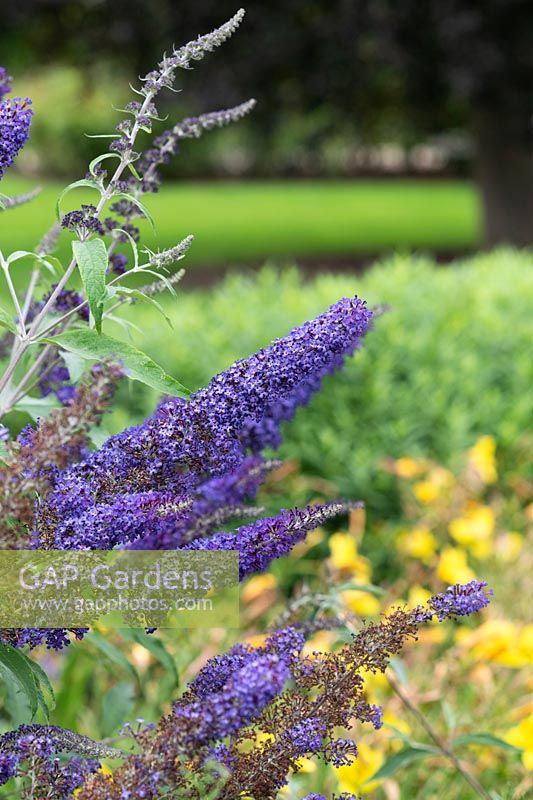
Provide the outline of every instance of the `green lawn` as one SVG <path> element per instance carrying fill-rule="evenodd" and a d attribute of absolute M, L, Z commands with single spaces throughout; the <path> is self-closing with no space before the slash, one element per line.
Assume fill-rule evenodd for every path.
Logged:
<path fill-rule="evenodd" d="M 196 240 L 187 260 L 188 265 L 244 264 L 273 258 L 346 257 L 356 254 L 375 254 L 398 248 L 454 251 L 477 246 L 480 240 L 481 220 L 479 196 L 471 183 L 460 181 L 428 181 L 385 180 L 381 181 L 306 181 L 185 183 L 169 185 L 158 194 L 149 196 L 146 202 L 156 221 L 156 238 L 145 224 L 144 244 L 151 247 L 168 247 L 189 233 L 195 233 Z M 0 246 L 4 252 L 16 249 L 31 249 L 53 219 L 55 202 L 62 188 L 59 183 L 45 183 L 43 193 L 32 203 L 9 212 L 1 219 Z M 31 181 L 8 177 L 2 183 L 2 192 L 8 194 L 31 188 Z M 74 208 L 80 201 L 89 202 L 96 195 L 89 189 L 66 197 L 65 208 Z M 62 245 L 63 253 L 69 247 L 66 241 Z"/>

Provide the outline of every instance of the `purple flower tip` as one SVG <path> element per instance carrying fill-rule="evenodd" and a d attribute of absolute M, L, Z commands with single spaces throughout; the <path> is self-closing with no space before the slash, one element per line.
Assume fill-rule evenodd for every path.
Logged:
<path fill-rule="evenodd" d="M 479 611 L 490 604 L 490 598 L 493 594 L 493 590 L 487 589 L 487 581 L 473 580 L 466 584 L 456 584 L 450 587 L 444 592 L 434 596 L 428 601 L 428 607 L 440 622 L 449 617 L 465 616 Z"/>

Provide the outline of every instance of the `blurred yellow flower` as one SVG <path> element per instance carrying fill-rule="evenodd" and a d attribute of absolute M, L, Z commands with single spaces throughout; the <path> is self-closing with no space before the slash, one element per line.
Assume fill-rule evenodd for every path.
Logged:
<path fill-rule="evenodd" d="M 309 758 L 304 757 L 297 760 L 297 765 L 298 769 L 294 770 L 305 774 L 311 774 L 317 771 L 317 766 L 316 762 Z"/>
<path fill-rule="evenodd" d="M 150 653 L 145 647 L 137 643 L 132 646 L 130 653 L 130 659 L 136 668 L 141 671 L 145 670 L 150 664 L 152 660 L 152 657 Z"/>
<path fill-rule="evenodd" d="M 430 471 L 425 479 L 414 484 L 413 488 L 413 492 L 417 500 L 424 504 L 431 504 L 441 497 L 444 490 L 448 489 L 453 485 L 454 477 L 450 471 L 440 466 L 435 466 Z"/>
<path fill-rule="evenodd" d="M 504 738 L 508 743 L 523 750 L 522 757 L 522 762 L 527 770 L 533 771 L 533 715 L 529 715 L 516 726 L 508 731 Z"/>
<path fill-rule="evenodd" d="M 363 590 L 349 590 L 342 591 L 340 595 L 343 602 L 351 611 L 363 617 L 374 616 L 378 615 L 380 611 L 380 604 L 377 598 L 370 593 Z"/>
<path fill-rule="evenodd" d="M 484 558 L 492 552 L 492 539 L 495 529 L 495 518 L 493 510 L 488 506 L 475 503 L 470 503 L 466 508 L 463 516 L 456 518 L 449 523 L 449 533 L 457 543 L 468 548 L 477 558 Z"/>
<path fill-rule="evenodd" d="M 241 596 L 242 600 L 246 603 L 252 602 L 262 595 L 263 593 L 276 588 L 277 584 L 275 576 L 269 573 L 266 574 L 254 576 L 247 582 L 242 591 Z"/>
<path fill-rule="evenodd" d="M 425 604 L 431 596 L 431 592 L 418 584 L 416 584 L 410 587 L 408 595 L 408 603 L 410 607 L 414 607 Z"/>
<path fill-rule="evenodd" d="M 388 681 L 384 673 L 378 672 L 375 673 L 362 669 L 361 674 L 364 679 L 365 693 L 373 696 L 377 691 L 389 688 Z"/>
<path fill-rule="evenodd" d="M 312 656 L 315 652 L 320 653 L 328 653 L 332 651 L 333 644 L 335 640 L 335 634 L 330 631 L 319 631 L 306 642 L 302 650 L 302 656 Z"/>
<path fill-rule="evenodd" d="M 520 625 L 509 620 L 489 620 L 472 630 L 461 627 L 456 633 L 456 639 L 463 649 L 470 650 L 470 657 L 480 661 L 489 661 L 506 667 L 519 669 L 533 663 L 533 624 Z"/>
<path fill-rule="evenodd" d="M 399 552 L 406 556 L 416 558 L 426 564 L 431 563 L 435 554 L 438 544 L 436 538 L 428 528 L 421 526 L 416 527 L 409 531 L 402 532 L 398 537 L 396 541 L 396 546 Z"/>
<path fill-rule="evenodd" d="M 330 564 L 337 570 L 345 572 L 349 572 L 355 581 L 361 583 L 369 583 L 371 579 L 372 569 L 370 561 L 366 558 L 358 554 L 357 547 L 357 543 L 354 537 L 347 533 L 336 533 L 331 536 L 329 540 L 330 552 Z"/>
<path fill-rule="evenodd" d="M 437 574 L 440 579 L 450 585 L 457 583 L 466 583 L 476 578 L 474 573 L 468 565 L 466 552 L 458 548 L 448 547 L 441 552 L 437 568 Z"/>
<path fill-rule="evenodd" d="M 358 756 L 351 765 L 341 767 L 336 770 L 338 778 L 340 792 L 360 792 L 364 794 L 370 793 L 380 785 L 381 781 L 372 781 L 370 780 L 384 762 L 384 755 L 378 750 L 370 747 L 363 742 L 358 742 Z"/>
<path fill-rule="evenodd" d="M 309 533 L 304 540 L 296 544 L 292 551 L 293 557 L 297 558 L 302 556 L 312 548 L 319 544 L 324 540 L 326 533 L 323 528 L 319 528 Z"/>
<path fill-rule="evenodd" d="M 399 477 L 407 479 L 415 477 L 425 471 L 425 466 L 422 462 L 410 457 L 403 457 L 395 460 L 395 472 Z"/>
<path fill-rule="evenodd" d="M 416 483 L 413 487 L 413 493 L 418 501 L 424 504 L 431 504 L 440 496 L 440 488 L 427 479 Z"/>
<path fill-rule="evenodd" d="M 383 715 L 383 721 L 385 725 L 391 726 L 405 735 L 408 736 L 410 735 L 412 731 L 410 726 L 404 719 L 400 718 L 389 712 L 385 711 Z"/>
<path fill-rule="evenodd" d="M 330 559 L 333 567 L 340 570 L 350 568 L 353 563 L 357 558 L 357 544 L 355 540 L 350 534 L 344 533 L 336 533 L 331 536 L 329 540 L 330 554 Z"/>
<path fill-rule="evenodd" d="M 468 452 L 468 461 L 470 466 L 477 474 L 483 483 L 488 484 L 494 483 L 497 479 L 497 473 L 495 455 L 496 447 L 496 443 L 493 436 L 482 436 Z"/>
<path fill-rule="evenodd" d="M 421 629 L 418 634 L 417 640 L 419 645 L 429 644 L 427 645 L 441 644 L 447 636 L 447 632 L 445 627 L 441 625 L 436 620 L 429 626 Z M 410 646 L 415 646 L 417 642 L 411 642 Z"/>
<path fill-rule="evenodd" d="M 112 771 L 107 765 L 103 764 L 98 771 L 100 773 L 109 777 L 110 781 L 114 782 L 112 776 Z M 72 792 L 72 796 L 77 796 L 81 794 L 82 789 L 81 787 L 76 789 Z"/>
<path fill-rule="evenodd" d="M 263 646 L 266 640 L 267 636 L 264 634 L 257 634 L 248 636 L 244 639 L 245 643 L 254 648 L 258 648 Z"/>

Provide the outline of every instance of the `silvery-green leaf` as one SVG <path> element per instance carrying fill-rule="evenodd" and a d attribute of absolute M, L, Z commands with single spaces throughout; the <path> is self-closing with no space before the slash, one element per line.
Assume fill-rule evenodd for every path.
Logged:
<path fill-rule="evenodd" d="M 107 249 L 102 239 L 95 238 L 84 241 L 72 241 L 73 254 L 76 259 L 91 311 L 95 322 L 96 330 L 101 333 L 103 309 L 106 292 L 106 273 L 108 265 Z"/>
<path fill-rule="evenodd" d="M 164 371 L 162 367 L 155 362 L 146 354 L 131 345 L 103 334 L 99 334 L 89 329 L 76 329 L 48 338 L 49 342 L 89 360 L 100 360 L 113 359 L 121 363 L 130 377 L 143 383 L 163 393 L 186 398 L 190 393 L 183 385 Z"/>

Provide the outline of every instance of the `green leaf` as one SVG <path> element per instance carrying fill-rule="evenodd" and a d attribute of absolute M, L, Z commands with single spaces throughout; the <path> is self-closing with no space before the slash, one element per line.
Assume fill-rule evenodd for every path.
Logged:
<path fill-rule="evenodd" d="M 484 745 L 498 748 L 510 751 L 520 752 L 522 748 L 518 748 L 499 738 L 491 734 L 482 732 L 478 733 L 467 734 L 456 737 L 451 743 L 454 749 L 470 744 Z"/>
<path fill-rule="evenodd" d="M 85 640 L 92 642 L 95 647 L 103 653 L 106 657 L 131 674 L 134 679 L 140 683 L 140 679 L 135 667 L 118 648 L 112 644 L 97 631 L 92 631 L 86 635 Z"/>
<path fill-rule="evenodd" d="M 96 179 L 97 177 L 95 173 L 95 168 L 103 161 L 110 158 L 116 158 L 120 161 L 121 156 L 117 153 L 106 153 L 99 156 L 92 160 L 89 165 L 89 171 Z"/>
<path fill-rule="evenodd" d="M 8 453 L 8 448 L 6 443 L 2 440 L 0 440 L 0 462 L 4 463 L 4 465 L 7 461 Z"/>
<path fill-rule="evenodd" d="M 121 634 L 127 639 L 135 642 L 141 645 L 151 653 L 173 677 L 175 687 L 179 682 L 179 677 L 174 659 L 165 646 L 162 640 L 151 634 L 147 634 L 144 630 L 138 629 L 124 629 Z"/>
<path fill-rule="evenodd" d="M 137 270 L 139 261 L 138 254 L 138 249 L 137 244 L 131 235 L 128 231 L 120 228 L 118 228 L 113 231 L 114 234 L 121 233 L 127 237 L 131 246 L 134 258 L 134 269 Z"/>
<path fill-rule="evenodd" d="M 41 398 L 36 398 L 28 396 L 21 399 L 15 406 L 16 410 L 26 412 L 35 420 L 46 415 L 52 410 L 59 407 L 61 405 L 53 395 L 48 395 L 47 397 Z"/>
<path fill-rule="evenodd" d="M 113 686 L 105 695 L 102 700 L 102 735 L 106 738 L 117 732 L 117 729 L 123 725 L 125 720 L 129 718 L 134 707 L 135 689 L 133 683 L 122 681 Z"/>
<path fill-rule="evenodd" d="M 155 224 L 151 214 L 145 206 L 137 198 L 130 194 L 126 193 L 119 193 L 115 196 L 123 197 L 136 206 L 144 217 L 147 219 L 150 224 L 152 229 L 155 233 Z"/>
<path fill-rule="evenodd" d="M 128 287 L 119 286 L 115 288 L 117 294 L 122 294 L 137 300 L 143 301 L 155 307 L 164 318 L 171 329 L 173 329 L 173 325 L 171 320 L 166 313 L 162 305 L 153 297 L 149 295 L 146 295 L 141 291 L 137 289 Z"/>
<path fill-rule="evenodd" d="M 399 659 L 395 658 L 391 658 L 389 662 L 389 667 L 393 670 L 400 682 L 401 686 L 407 686 L 408 682 L 408 677 L 406 665 Z"/>
<path fill-rule="evenodd" d="M 87 434 L 91 442 L 95 448 L 100 449 L 105 442 L 111 435 L 109 432 L 100 426 L 93 425 L 88 431 Z"/>
<path fill-rule="evenodd" d="M 44 257 L 34 252 L 30 251 L 19 250 L 11 253 L 7 259 L 5 259 L 6 266 L 7 266 L 29 256 L 34 262 L 36 261 L 48 269 L 52 274 L 56 275 L 56 268 L 52 262 L 56 262 L 56 266 L 59 265 L 60 271 L 64 271 L 63 267 L 57 258 L 48 256 Z"/>
<path fill-rule="evenodd" d="M 31 722 L 37 710 L 39 701 L 34 673 L 28 664 L 28 660 L 22 653 L 8 645 L 0 644 L 0 673 L 11 696 L 17 702 L 10 704 L 12 711 L 17 718 L 13 720 L 17 725 L 26 722 Z"/>
<path fill-rule="evenodd" d="M 68 185 L 62 192 L 57 200 L 56 209 L 56 214 L 58 221 L 61 221 L 61 203 L 64 197 L 71 191 L 77 188 L 88 187 L 97 190 L 101 194 L 101 186 L 94 180 L 85 178 L 74 182 Z"/>
<path fill-rule="evenodd" d="M 10 315 L 4 310 L 0 306 L 0 327 L 6 328 L 13 333 L 16 334 L 18 333 L 17 328 L 14 321 Z"/>
<path fill-rule="evenodd" d="M 392 755 L 369 780 L 381 780 L 389 777 L 401 768 L 416 760 L 430 756 L 438 755 L 440 751 L 431 747 L 421 745 L 416 747 L 407 747 Z"/>
<path fill-rule="evenodd" d="M 347 590 L 354 590 L 363 591 L 373 595 L 373 596 L 380 597 L 384 595 L 385 591 L 381 587 L 370 584 L 366 584 L 353 582 L 349 581 L 341 584 L 335 587 L 335 591 L 339 592 Z"/>
<path fill-rule="evenodd" d="M 40 665 L 24 654 L 21 654 L 26 658 L 28 665 L 33 672 L 35 678 L 39 704 L 47 720 L 49 719 L 50 711 L 55 708 L 55 694 L 53 688 L 47 675 Z"/>
<path fill-rule="evenodd" d="M 105 280 L 108 263 L 107 249 L 103 240 L 96 238 L 83 241 L 72 241 L 73 255 L 77 262 L 91 311 L 95 322 L 96 329 L 100 334 L 101 330 L 104 300 L 106 295 L 106 284 Z"/>
<path fill-rule="evenodd" d="M 83 374 L 86 366 L 85 359 L 73 353 L 66 351 L 64 351 L 61 356 L 67 367 L 69 372 L 71 383 L 77 383 Z"/>
<path fill-rule="evenodd" d="M 130 377 L 147 385 L 162 393 L 186 398 L 190 393 L 182 384 L 168 374 L 146 354 L 131 345 L 103 334 L 98 334 L 94 330 L 76 329 L 48 338 L 47 341 L 84 358 L 99 361 L 112 358 L 122 363 Z"/>

